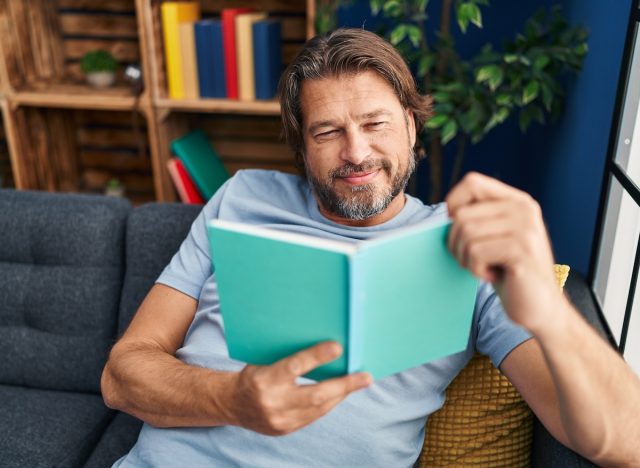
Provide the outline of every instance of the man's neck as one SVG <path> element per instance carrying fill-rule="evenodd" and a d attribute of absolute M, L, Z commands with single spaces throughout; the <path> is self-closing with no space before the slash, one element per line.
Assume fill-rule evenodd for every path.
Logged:
<path fill-rule="evenodd" d="M 407 201 L 403 190 L 395 197 L 383 212 L 369 218 L 362 220 L 356 220 L 339 216 L 329 212 L 318 202 L 318 206 L 320 213 L 326 218 L 336 223 L 354 227 L 369 227 L 385 223 L 393 218 L 401 212 L 406 202 Z"/>

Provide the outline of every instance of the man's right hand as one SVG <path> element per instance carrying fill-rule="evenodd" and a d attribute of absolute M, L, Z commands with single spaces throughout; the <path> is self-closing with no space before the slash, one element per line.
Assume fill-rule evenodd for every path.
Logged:
<path fill-rule="evenodd" d="M 323 342 L 285 358 L 269 366 L 258 366 L 248 365 L 240 372 L 236 374 L 233 383 L 229 389 L 231 393 L 227 401 L 229 417 L 234 424 L 267 435 L 284 435 L 295 431 L 311 423 L 327 413 L 351 393 L 371 385 L 372 377 L 366 373 L 356 373 L 314 384 L 298 385 L 294 380 L 319 366 L 335 359 L 341 355 L 342 349 L 337 342 Z"/>

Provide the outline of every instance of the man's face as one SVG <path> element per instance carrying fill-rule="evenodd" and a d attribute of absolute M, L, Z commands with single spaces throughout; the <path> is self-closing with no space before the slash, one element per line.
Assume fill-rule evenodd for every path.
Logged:
<path fill-rule="evenodd" d="M 403 108 L 391 86 L 374 72 L 367 71 L 356 75 L 303 81 L 300 97 L 305 147 L 305 168 L 308 179 L 323 211 L 335 216 L 352 220 L 364 220 L 383 213 L 398 195 L 402 194 L 407 181 L 415 167 L 415 160 L 412 149 L 415 142 L 415 127 L 413 116 Z"/>

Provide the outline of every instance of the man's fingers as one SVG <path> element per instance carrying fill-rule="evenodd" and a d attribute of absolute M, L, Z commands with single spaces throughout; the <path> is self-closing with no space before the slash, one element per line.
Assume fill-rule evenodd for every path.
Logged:
<path fill-rule="evenodd" d="M 495 200 L 503 198 L 519 197 L 527 197 L 525 193 L 497 180 L 481 174 L 472 172 L 466 175 L 461 182 L 456 185 L 447 196 L 445 200 L 448 208 L 449 213 L 452 217 L 459 208 L 475 202 L 487 200 Z"/>
<path fill-rule="evenodd" d="M 317 384 L 301 387 L 302 398 L 306 399 L 306 403 L 313 406 L 320 406 L 325 405 L 328 401 L 336 399 L 341 400 L 353 392 L 369 386 L 372 382 L 371 374 L 366 373 L 355 373 L 346 376 L 330 379 Z"/>
<path fill-rule="evenodd" d="M 300 351 L 277 362 L 272 365 L 272 376 L 278 380 L 292 380 L 307 373 L 323 364 L 327 363 L 336 359 L 342 354 L 342 347 L 336 342 L 322 342 L 304 350 Z"/>

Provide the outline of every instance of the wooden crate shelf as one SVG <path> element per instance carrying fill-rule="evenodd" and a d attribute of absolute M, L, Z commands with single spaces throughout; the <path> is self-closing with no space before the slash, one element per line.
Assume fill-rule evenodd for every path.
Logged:
<path fill-rule="evenodd" d="M 280 107 L 278 102 L 274 100 L 266 101 L 241 101 L 225 99 L 195 99 L 191 100 L 179 99 L 160 98 L 155 101 L 157 107 L 170 110 L 196 112 L 212 113 L 247 114 L 279 116 L 280 112 Z"/>
<path fill-rule="evenodd" d="M 26 3 L 21 0 L 0 0 L 0 90 L 4 127 L 15 184 L 20 189 L 66 190 L 99 193 L 107 178 L 117 177 L 130 189 L 127 195 L 135 204 L 150 200 L 175 201 L 177 196 L 166 167 L 171 140 L 197 127 L 205 130 L 230 172 L 249 167 L 272 168 L 293 172 L 293 157 L 280 139 L 279 104 L 276 100 L 251 102 L 222 99 L 172 100 L 167 94 L 160 12 L 161 0 L 34 0 Z M 200 0 L 202 18 L 218 17 L 224 8 L 252 7 L 282 21 L 283 41 L 283 63 L 289 63 L 314 31 L 315 0 Z M 135 96 L 119 72 L 115 87 L 99 91 L 86 86 L 79 62 L 88 51 L 106 49 L 122 64 L 140 64 L 145 86 L 140 96 Z M 131 118 L 136 115 L 142 132 L 132 130 Z M 66 135 L 67 143 L 55 143 L 56 132 Z M 86 120 L 92 112 L 103 123 L 91 124 Z M 91 143 L 92 138 L 112 143 L 101 146 Z M 142 137 L 144 150 L 136 141 Z"/>
<path fill-rule="evenodd" d="M 149 105 L 146 99 L 142 100 L 134 96 L 130 87 L 122 86 L 99 90 L 80 84 L 70 84 L 56 83 L 54 84 L 35 86 L 31 89 L 27 89 L 15 92 L 10 98 L 13 105 L 80 109 L 115 110 L 129 110 L 140 109 L 145 105 Z"/>

